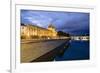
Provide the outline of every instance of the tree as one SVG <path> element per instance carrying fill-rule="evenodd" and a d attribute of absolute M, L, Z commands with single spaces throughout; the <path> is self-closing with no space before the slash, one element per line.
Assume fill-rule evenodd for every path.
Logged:
<path fill-rule="evenodd" d="M 65 36 L 69 37 L 71 35 L 68 33 L 66 33 L 62 31 L 58 31 L 57 34 L 59 36 Z"/>

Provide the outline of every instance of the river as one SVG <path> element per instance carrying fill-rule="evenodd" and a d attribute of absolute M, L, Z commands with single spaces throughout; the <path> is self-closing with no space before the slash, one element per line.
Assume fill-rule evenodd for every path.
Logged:
<path fill-rule="evenodd" d="M 89 60 L 89 55 L 90 55 L 89 51 L 90 53 L 89 45 L 89 41 L 81 41 L 77 40 L 79 41 L 72 40 L 70 41 L 69 42 L 69 47 L 67 47 L 65 51 L 62 55 L 58 55 L 53 59 L 56 61 L 62 61 L 75 60 Z"/>

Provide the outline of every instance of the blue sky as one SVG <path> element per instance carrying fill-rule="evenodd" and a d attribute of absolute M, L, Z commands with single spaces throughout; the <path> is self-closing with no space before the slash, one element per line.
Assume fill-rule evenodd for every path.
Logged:
<path fill-rule="evenodd" d="M 52 11 L 42 11 L 36 10 L 38 11 L 34 10 L 21 10 L 21 23 L 28 24 L 36 25 L 41 27 L 46 28 L 49 26 L 47 25 L 53 24 L 56 28 L 57 31 L 63 31 L 67 33 L 69 33 L 73 35 L 76 35 L 89 34 L 89 13 L 85 13 L 73 12 L 62 12 L 58 11 L 60 12 Z"/>

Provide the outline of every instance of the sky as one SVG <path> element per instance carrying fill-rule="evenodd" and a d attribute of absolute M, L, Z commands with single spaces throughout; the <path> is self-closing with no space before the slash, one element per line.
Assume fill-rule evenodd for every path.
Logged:
<path fill-rule="evenodd" d="M 28 24 L 36 25 L 41 27 L 46 28 L 51 24 L 56 28 L 56 31 L 62 31 L 68 33 L 72 35 L 80 35 L 89 34 L 89 13 L 77 12 L 68 12 L 54 11 L 47 11 L 33 10 L 21 10 L 20 17 L 21 15 L 21 23 Z"/>

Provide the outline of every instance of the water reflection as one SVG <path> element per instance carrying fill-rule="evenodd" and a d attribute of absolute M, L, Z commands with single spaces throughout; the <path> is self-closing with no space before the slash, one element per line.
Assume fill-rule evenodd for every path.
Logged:
<path fill-rule="evenodd" d="M 70 46 L 70 42 L 66 43 L 61 49 L 62 50 L 59 50 L 58 54 L 55 56 L 62 57 L 63 56 L 65 52 L 68 48 Z"/>
<path fill-rule="evenodd" d="M 73 40 L 75 41 L 71 40 L 65 49 L 61 50 L 62 51 L 58 54 L 60 55 L 56 55 L 55 60 L 58 61 L 71 60 L 84 60 L 89 59 L 89 41 L 77 41 Z"/>
<path fill-rule="evenodd" d="M 85 60 L 89 59 L 89 41 L 81 41 L 77 40 L 79 41 L 73 40 L 69 40 L 71 41 L 67 41 L 66 43 L 59 47 L 55 49 L 44 55 L 40 57 L 35 60 L 31 61 L 32 62 L 40 62 L 55 61 L 60 61 L 75 60 Z"/>

